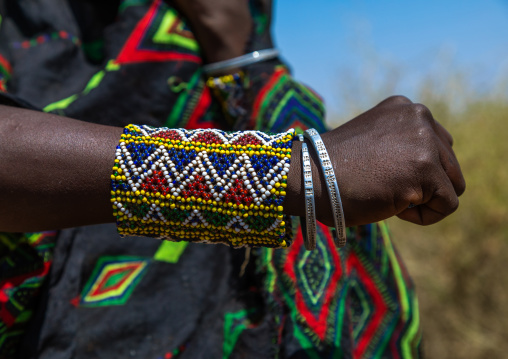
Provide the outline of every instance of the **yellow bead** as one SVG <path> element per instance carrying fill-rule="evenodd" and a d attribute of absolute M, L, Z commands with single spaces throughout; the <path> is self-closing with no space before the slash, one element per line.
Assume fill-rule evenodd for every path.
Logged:
<path fill-rule="evenodd" d="M 281 212 L 283 211 L 283 206 L 278 206 L 277 209 L 280 213 Z"/>

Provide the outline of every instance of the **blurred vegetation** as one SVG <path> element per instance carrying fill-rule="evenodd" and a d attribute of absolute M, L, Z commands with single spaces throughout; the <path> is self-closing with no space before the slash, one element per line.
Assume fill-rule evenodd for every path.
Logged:
<path fill-rule="evenodd" d="M 508 357 L 508 217 L 508 78 L 500 75 L 490 86 L 476 87 L 467 75 L 467 71 L 451 66 L 441 66 L 439 70 L 422 78 L 412 99 L 428 106 L 434 115 L 452 134 L 455 140 L 454 148 L 467 182 L 466 192 L 460 199 L 460 206 L 457 212 L 436 225 L 421 227 L 396 219 L 389 220 L 394 239 L 416 284 L 419 295 L 424 341 L 424 350 L 427 358 L 503 359 Z M 378 63 L 367 68 L 361 67 L 356 73 L 349 71 L 345 87 L 340 89 L 342 103 L 349 104 L 344 113 L 333 118 L 337 124 L 372 106 L 382 99 L 396 93 L 399 83 L 404 80 L 404 75 L 396 65 L 385 68 Z M 375 83 L 370 83 L 372 78 L 377 79 Z"/>

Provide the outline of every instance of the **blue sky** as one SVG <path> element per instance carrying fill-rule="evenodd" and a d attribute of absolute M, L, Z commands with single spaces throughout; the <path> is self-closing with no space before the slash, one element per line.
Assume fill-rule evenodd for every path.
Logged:
<path fill-rule="evenodd" d="M 404 69 L 400 84 L 396 90 L 412 97 L 416 96 L 415 89 L 419 83 L 442 62 L 447 62 L 449 67 L 465 69 L 479 87 L 488 85 L 504 71 L 508 71 L 508 0 L 440 0 L 381 1 L 369 0 L 277 0 L 275 7 L 274 38 L 284 57 L 291 66 L 296 77 L 311 86 L 323 95 L 331 112 L 341 113 L 337 85 L 347 71 L 357 71 L 374 56 L 377 62 L 385 62 L 399 66 Z"/>

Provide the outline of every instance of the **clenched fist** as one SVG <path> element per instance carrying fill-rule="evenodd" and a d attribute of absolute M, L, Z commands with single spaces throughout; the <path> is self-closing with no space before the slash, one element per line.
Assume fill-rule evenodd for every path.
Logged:
<path fill-rule="evenodd" d="M 452 137 L 433 117 L 429 109 L 423 105 L 414 103 L 402 96 L 388 98 L 373 108 L 341 126 L 322 135 L 323 140 L 333 163 L 342 200 L 347 226 L 366 224 L 389 218 L 395 215 L 402 219 L 421 225 L 432 224 L 441 220 L 456 210 L 459 203 L 458 197 L 465 191 L 465 181 L 458 162 L 452 149 L 453 141 Z M 332 211 L 321 171 L 316 165 L 320 162 L 311 149 L 313 160 L 313 173 L 316 195 L 316 208 L 318 220 L 330 226 L 333 225 Z M 296 141 L 293 150 L 294 156 L 288 186 L 290 192 L 294 191 L 300 193 L 299 202 L 287 203 L 300 211 L 304 208 L 301 178 L 300 144 Z"/>

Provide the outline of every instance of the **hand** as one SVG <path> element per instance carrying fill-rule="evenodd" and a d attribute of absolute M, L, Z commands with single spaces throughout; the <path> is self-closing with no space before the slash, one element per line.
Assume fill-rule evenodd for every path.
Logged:
<path fill-rule="evenodd" d="M 402 219 L 421 225 L 428 225 L 439 221 L 456 210 L 459 203 L 458 197 L 465 191 L 465 182 L 458 162 L 452 149 L 453 140 L 451 136 L 439 123 L 434 120 L 430 111 L 423 105 L 413 103 L 405 97 L 398 96 L 389 98 L 370 110 L 339 127 L 322 135 L 324 141 L 334 166 L 342 201 L 347 226 L 366 224 L 389 218 L 395 215 Z M 316 214 L 319 221 L 333 227 L 332 212 L 323 176 L 316 165 L 319 161 L 313 150 L 313 172 L 316 195 Z M 409 208 L 412 203 L 417 206 Z"/>
<path fill-rule="evenodd" d="M 239 56 L 244 53 L 252 27 L 252 20 L 248 5 L 248 1 L 214 0 L 175 0 L 175 4 L 178 8 L 189 20 L 197 40 L 203 51 L 206 61 L 210 63 L 221 61 Z"/>

